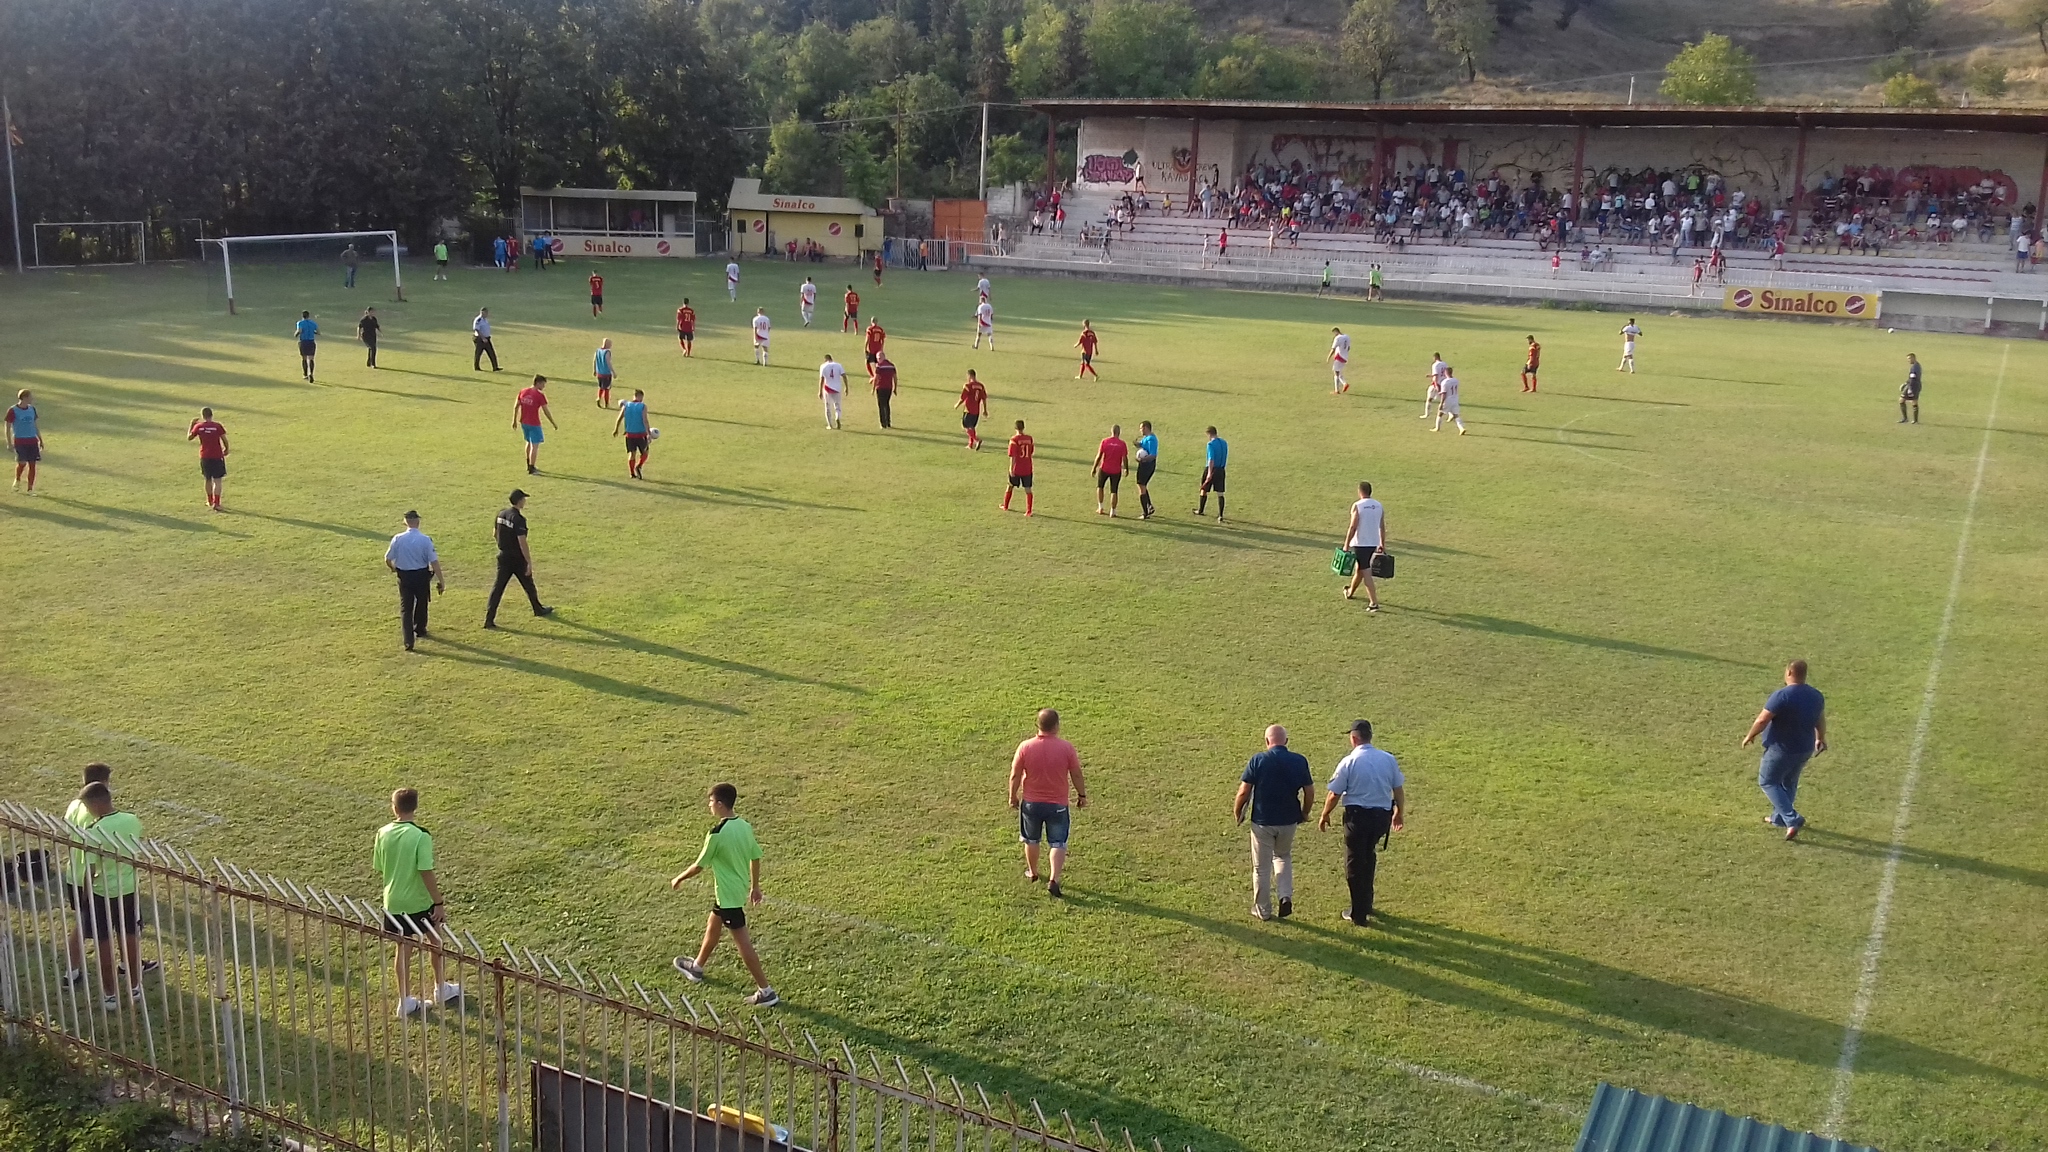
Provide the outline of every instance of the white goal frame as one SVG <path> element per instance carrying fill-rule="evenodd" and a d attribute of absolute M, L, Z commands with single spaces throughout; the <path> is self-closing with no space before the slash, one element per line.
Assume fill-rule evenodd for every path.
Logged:
<path fill-rule="evenodd" d="M 363 230 L 359 231 L 346 231 L 205 238 L 200 243 L 218 245 L 222 254 L 228 313 L 236 314 L 232 264 L 232 250 L 234 245 L 245 244 L 315 240 L 346 240 L 358 237 L 380 237 L 388 239 L 391 245 L 395 300 L 404 302 L 398 233 L 394 230 Z"/>
<path fill-rule="evenodd" d="M 32 224 L 32 267 L 40 268 L 78 267 L 83 265 L 46 264 L 40 258 L 40 231 L 45 228 L 74 228 L 85 226 L 116 228 L 133 228 L 136 233 L 138 259 L 134 261 L 113 261 L 105 262 L 107 266 L 125 266 L 131 264 L 148 264 L 146 248 L 149 222 L 141 220 L 86 220 L 82 221 L 39 221 Z"/>

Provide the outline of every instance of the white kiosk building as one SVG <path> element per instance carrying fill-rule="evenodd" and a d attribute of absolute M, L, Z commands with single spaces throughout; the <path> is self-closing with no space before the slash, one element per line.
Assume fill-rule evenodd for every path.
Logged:
<path fill-rule="evenodd" d="M 682 257 L 696 255 L 696 192 L 563 188 L 543 189 L 521 188 L 521 236 L 529 249 L 536 234 L 549 236 L 557 256 Z"/>

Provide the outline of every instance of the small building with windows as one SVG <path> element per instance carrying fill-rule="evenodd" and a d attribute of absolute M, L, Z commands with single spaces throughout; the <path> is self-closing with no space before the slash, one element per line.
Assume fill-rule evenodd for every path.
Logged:
<path fill-rule="evenodd" d="M 539 189 L 521 188 L 521 235 L 529 248 L 535 236 L 548 236 L 558 256 L 682 257 L 696 255 L 696 192 L 566 188 Z"/>
<path fill-rule="evenodd" d="M 795 241 L 800 255 L 813 243 L 828 257 L 857 258 L 865 252 L 879 250 L 882 244 L 881 220 L 876 211 L 854 198 L 761 193 L 759 179 L 735 178 L 727 203 L 730 251 L 736 254 L 786 256 L 788 243 Z"/>

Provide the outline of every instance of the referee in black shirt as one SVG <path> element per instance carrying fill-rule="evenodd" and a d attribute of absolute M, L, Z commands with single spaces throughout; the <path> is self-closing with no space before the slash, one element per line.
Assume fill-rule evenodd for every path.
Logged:
<path fill-rule="evenodd" d="M 509 506 L 496 515 L 494 530 L 498 549 L 496 578 L 488 602 L 485 629 L 496 629 L 495 619 L 506 585 L 516 577 L 528 596 L 534 615 L 538 617 L 550 615 L 554 609 L 541 603 L 533 581 L 527 522 L 522 510 L 528 495 L 523 490 L 515 489 L 509 495 Z"/>

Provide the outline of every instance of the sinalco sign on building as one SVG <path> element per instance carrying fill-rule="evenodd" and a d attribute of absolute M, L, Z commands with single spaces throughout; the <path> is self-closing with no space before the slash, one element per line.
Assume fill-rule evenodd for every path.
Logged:
<path fill-rule="evenodd" d="M 552 245 L 557 254 L 612 257 L 680 257 L 690 255 L 692 244 L 688 238 L 655 237 L 633 238 L 594 236 L 553 237 Z"/>
<path fill-rule="evenodd" d="M 1802 316 L 1855 321 L 1873 321 L 1878 317 L 1880 293 L 1853 293 L 1788 290 L 1768 288 L 1727 287 L 1724 293 L 1724 310 L 1746 313 L 1788 316 Z"/>

